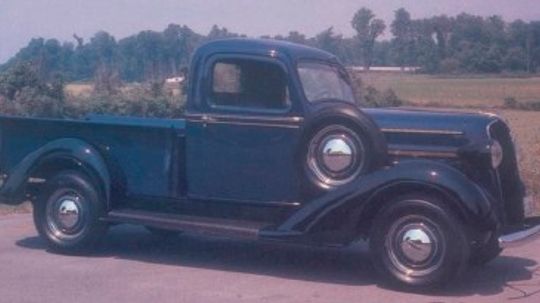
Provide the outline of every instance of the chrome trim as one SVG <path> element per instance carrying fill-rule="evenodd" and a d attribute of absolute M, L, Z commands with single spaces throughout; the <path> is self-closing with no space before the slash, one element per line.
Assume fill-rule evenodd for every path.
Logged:
<path fill-rule="evenodd" d="M 488 138 L 492 140 L 493 139 L 491 135 L 491 128 L 494 124 L 498 122 L 499 120 L 496 119 L 487 124 L 486 129 L 486 133 L 487 131 Z"/>
<path fill-rule="evenodd" d="M 46 182 L 46 179 L 41 178 L 30 177 L 27 181 L 28 183 L 41 184 Z"/>
<path fill-rule="evenodd" d="M 405 150 L 390 150 L 389 149 L 388 154 L 392 156 L 403 157 L 421 157 L 444 158 L 458 158 L 459 156 L 457 152 L 458 151 L 427 151 Z"/>
<path fill-rule="evenodd" d="M 48 228 L 54 237 L 64 240 L 76 238 L 81 234 L 86 227 L 86 218 L 83 206 L 83 199 L 79 194 L 69 190 L 64 190 L 64 193 L 58 198 L 53 201 L 48 201 L 46 208 L 46 221 Z"/>
<path fill-rule="evenodd" d="M 0 189 L 3 186 L 8 177 L 9 176 L 5 174 L 1 174 L 3 175 L 0 175 Z"/>
<path fill-rule="evenodd" d="M 399 271 L 411 277 L 418 277 L 430 274 L 437 270 L 441 267 L 447 249 L 444 241 L 444 237 L 440 232 L 439 228 L 429 218 L 419 215 L 401 217 L 391 224 L 385 239 L 385 253 L 392 265 Z"/>
<path fill-rule="evenodd" d="M 184 115 L 188 119 L 203 119 L 203 117 L 209 117 L 217 119 L 227 119 L 250 120 L 260 120 L 276 122 L 284 122 L 295 123 L 302 122 L 305 118 L 297 116 L 287 117 L 276 117 L 256 115 L 252 115 L 248 116 L 244 115 L 216 114 L 197 114 L 189 113 Z"/>
<path fill-rule="evenodd" d="M 66 200 L 63 200 L 58 207 L 56 216 L 59 224 L 60 223 L 62 227 L 67 229 L 71 229 L 76 226 L 79 221 L 80 217 L 80 211 L 77 203 L 70 198 L 66 198 Z"/>
<path fill-rule="evenodd" d="M 266 123 L 248 122 L 226 121 L 214 121 L 194 120 L 189 120 L 187 121 L 194 122 L 198 122 L 206 124 L 218 124 L 235 125 L 252 126 L 265 127 L 286 128 L 297 128 L 301 127 L 299 125 L 277 124 Z"/>
<path fill-rule="evenodd" d="M 432 254 L 434 250 L 434 245 L 433 241 L 429 232 L 425 231 L 423 226 L 418 226 L 414 227 L 411 227 L 404 232 L 401 239 L 400 248 L 404 256 L 411 261 L 415 263 L 420 263 L 424 262 L 429 259 Z"/>
<path fill-rule="evenodd" d="M 502 163 L 504 159 L 504 151 L 502 146 L 498 140 L 493 139 L 493 143 L 490 146 L 490 151 L 492 166 L 494 169 L 498 169 Z"/>
<path fill-rule="evenodd" d="M 337 186 L 345 184 L 357 178 L 363 170 L 365 166 L 365 151 L 366 149 L 362 140 L 353 130 L 341 125 L 331 125 L 321 130 L 313 136 L 309 144 L 306 159 L 306 166 L 312 178 L 326 186 Z M 327 151 L 328 145 L 332 140 L 337 140 L 342 141 L 344 145 L 348 147 L 349 151 L 349 163 L 340 170 L 335 170 L 328 165 L 330 161 Z"/>
<path fill-rule="evenodd" d="M 334 137 L 336 138 L 331 138 L 325 142 L 322 151 L 322 162 L 327 169 L 334 173 L 337 173 L 346 169 L 350 167 L 354 162 L 353 156 L 354 157 L 356 153 L 353 145 L 344 138 L 338 137 Z"/>
<path fill-rule="evenodd" d="M 384 133 L 394 133 L 415 134 L 436 135 L 464 135 L 463 131 L 441 130 L 434 129 L 430 130 L 426 129 L 418 129 L 396 128 L 383 128 L 380 130 Z"/>
<path fill-rule="evenodd" d="M 186 114 L 185 117 L 187 121 L 208 124 L 217 124 L 238 125 L 251 126 L 284 128 L 299 128 L 303 118 L 298 116 L 290 117 L 280 117 L 258 116 L 225 115 L 215 114 Z M 239 120 L 241 121 L 234 121 Z"/>
<path fill-rule="evenodd" d="M 229 203 L 251 205 L 267 206 L 280 207 L 295 207 L 302 206 L 300 202 L 273 201 L 266 201 L 244 200 L 239 200 L 223 198 L 218 198 L 206 197 L 190 194 L 187 197 L 191 200 L 216 202 L 225 203 Z"/>
<path fill-rule="evenodd" d="M 528 243 L 540 237 L 540 225 L 536 225 L 527 229 L 516 232 L 509 234 L 503 235 L 498 238 L 499 247 L 504 248 L 508 248 L 517 247 Z"/>

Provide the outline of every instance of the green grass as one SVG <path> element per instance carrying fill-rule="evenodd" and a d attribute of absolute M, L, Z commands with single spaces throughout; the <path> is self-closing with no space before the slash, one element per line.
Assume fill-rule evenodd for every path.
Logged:
<path fill-rule="evenodd" d="M 435 104 L 444 106 L 461 107 L 495 107 L 502 106 L 505 98 L 512 97 L 519 101 L 525 102 L 532 101 L 540 101 L 540 77 L 521 78 L 499 77 L 440 77 L 425 75 L 419 75 L 395 73 L 373 73 L 361 73 L 364 85 L 370 85 L 380 90 L 393 89 L 400 98 L 410 101 L 416 104 L 425 105 Z"/>

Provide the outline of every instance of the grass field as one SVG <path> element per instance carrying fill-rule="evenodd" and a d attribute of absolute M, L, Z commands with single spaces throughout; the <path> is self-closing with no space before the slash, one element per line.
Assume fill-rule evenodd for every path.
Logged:
<path fill-rule="evenodd" d="M 361 77 L 365 85 L 370 85 L 378 89 L 393 89 L 400 98 L 422 105 L 437 104 L 456 107 L 494 107 L 502 105 L 505 98 L 512 97 L 519 101 L 540 101 L 540 77 L 527 78 L 479 77 L 458 78 L 452 77 L 438 77 L 426 75 L 419 75 L 395 73 L 362 73 Z"/>
<path fill-rule="evenodd" d="M 540 101 L 540 77 L 526 78 L 446 78 L 422 75 L 373 73 L 361 74 L 364 85 L 370 85 L 380 90 L 393 89 L 399 97 L 416 105 L 455 108 L 474 111 L 479 109 L 483 111 L 489 111 L 500 115 L 510 124 L 518 149 L 521 173 L 528 190 L 535 198 L 536 213 L 540 213 L 540 112 L 502 109 L 504 98 L 512 97 L 519 101 L 525 102 L 532 101 Z"/>

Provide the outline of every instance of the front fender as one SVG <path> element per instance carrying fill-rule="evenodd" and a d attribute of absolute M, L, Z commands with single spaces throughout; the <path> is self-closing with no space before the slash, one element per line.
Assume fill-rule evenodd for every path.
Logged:
<path fill-rule="evenodd" d="M 370 174 L 363 176 L 356 181 L 352 182 L 307 203 L 280 225 L 275 232 L 280 233 L 306 233 L 336 210 L 346 207 L 354 209 L 355 214 L 361 215 L 378 201 L 372 198 L 399 185 L 413 185 L 417 188 L 430 188 L 451 194 L 455 199 L 448 203 L 457 203 L 456 207 L 462 212 L 463 217 L 472 223 L 483 220 L 492 220 L 492 202 L 490 196 L 480 187 L 458 170 L 446 164 L 429 160 L 405 160 L 392 166 L 386 167 Z"/>
<path fill-rule="evenodd" d="M 11 171 L 1 191 L 1 196 L 6 197 L 10 200 L 15 201 L 20 197 L 22 191 L 28 179 L 37 168 L 48 161 L 67 159 L 74 161 L 83 169 L 90 170 L 102 183 L 106 198 L 108 203 L 110 195 L 111 178 L 105 162 L 100 153 L 91 145 L 86 142 L 79 139 L 65 138 L 50 142 L 24 157 L 22 161 Z"/>

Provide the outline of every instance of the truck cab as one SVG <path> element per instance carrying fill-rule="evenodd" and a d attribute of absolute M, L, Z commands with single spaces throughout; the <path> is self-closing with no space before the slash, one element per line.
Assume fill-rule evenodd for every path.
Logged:
<path fill-rule="evenodd" d="M 306 132 L 313 131 L 312 115 L 320 108 L 330 106 L 341 111 L 340 115 L 345 119 L 349 116 L 355 120 L 359 115 L 347 73 L 334 56 L 318 50 L 292 44 L 261 41 L 227 40 L 208 44 L 199 50 L 193 61 L 190 88 L 190 96 L 186 111 L 186 136 L 188 196 L 206 199 L 222 199 L 264 204 L 300 205 L 317 194 L 303 184 L 305 171 L 297 169 L 305 151 L 300 151 L 305 144 Z M 321 159 L 313 157 L 311 181 L 323 190 L 346 182 L 372 165 L 371 161 L 354 161 L 360 153 L 368 154 L 376 144 L 385 154 L 383 138 L 376 135 L 367 139 L 377 141 L 363 147 L 356 134 L 352 135 L 343 139 L 336 135 L 327 142 L 327 151 L 333 153 L 325 158 L 337 158 L 335 171 L 323 170 Z M 365 133 L 375 132 L 376 126 L 366 118 Z"/>
<path fill-rule="evenodd" d="M 193 58 L 189 78 L 186 110 L 183 117 L 164 119 L 100 116 L 92 115 L 83 120 L 64 120 L 0 117 L 0 197 L 13 205 L 29 199 L 33 202 L 36 228 L 52 249 L 64 252 L 79 252 L 95 245 L 111 225 L 122 223 L 143 225 L 153 232 L 167 235 L 184 232 L 322 246 L 345 246 L 360 239 L 368 240 L 375 267 L 391 281 L 415 287 L 441 285 L 455 277 L 470 263 L 485 263 L 496 257 L 503 248 L 530 240 L 540 232 L 540 228 L 524 221 L 523 208 L 525 192 L 520 177 L 510 130 L 504 121 L 493 114 L 434 112 L 406 109 L 359 109 L 347 71 L 332 54 L 305 46 L 269 40 L 230 39 L 211 42 L 199 48 Z"/>

